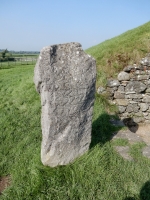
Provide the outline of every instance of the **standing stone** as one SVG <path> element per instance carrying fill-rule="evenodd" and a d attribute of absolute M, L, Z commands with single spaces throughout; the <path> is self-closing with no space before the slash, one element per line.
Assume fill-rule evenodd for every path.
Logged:
<path fill-rule="evenodd" d="M 53 167 L 59 165 L 64 165 L 69 163 L 88 150 L 91 142 L 91 128 L 94 99 L 95 90 L 96 72 L 96 64 L 94 59 L 83 51 L 79 43 L 69 43 L 65 44 L 62 44 L 50 46 L 43 48 L 41 52 L 34 71 L 34 82 L 36 86 L 36 90 L 40 93 L 41 97 L 42 111 L 41 121 L 42 127 L 41 159 L 43 164 Z"/>

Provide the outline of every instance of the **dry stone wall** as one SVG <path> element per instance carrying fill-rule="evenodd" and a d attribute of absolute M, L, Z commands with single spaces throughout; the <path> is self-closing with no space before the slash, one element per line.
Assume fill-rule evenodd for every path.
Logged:
<path fill-rule="evenodd" d="M 119 73 L 117 79 L 109 79 L 107 85 L 107 92 L 112 103 L 116 104 L 118 107 L 120 118 L 124 119 L 125 118 L 131 117 L 136 123 L 145 122 L 150 122 L 150 55 L 149 53 L 146 57 L 141 60 L 140 65 L 134 65 L 125 67 L 124 70 Z M 103 93 L 105 92 L 101 86 L 98 90 L 99 93 Z"/>

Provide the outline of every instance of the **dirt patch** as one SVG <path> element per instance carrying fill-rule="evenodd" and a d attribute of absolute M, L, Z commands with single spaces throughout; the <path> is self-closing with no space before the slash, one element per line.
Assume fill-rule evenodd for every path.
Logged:
<path fill-rule="evenodd" d="M 0 196 L 2 194 L 3 190 L 5 190 L 10 184 L 10 176 L 3 176 L 5 177 L 0 177 Z"/>
<path fill-rule="evenodd" d="M 150 124 L 140 124 L 137 131 L 136 130 L 136 134 L 140 136 L 147 145 L 150 145 Z"/>
<path fill-rule="evenodd" d="M 119 138 L 123 139 L 127 139 L 131 145 L 140 142 L 145 142 L 146 146 L 141 151 L 142 155 L 150 159 L 150 124 L 138 124 L 133 121 L 133 120 L 128 118 L 125 122 L 124 120 L 124 125 L 128 128 L 124 130 L 119 130 L 118 132 L 114 133 L 112 140 L 119 139 Z M 129 154 L 129 148 L 128 146 L 122 147 L 124 146 L 118 146 L 120 147 L 115 147 L 116 150 L 123 158 L 128 160 L 132 160 Z M 114 126 L 118 125 L 118 122 L 114 121 L 113 124 L 111 121 L 111 124 L 116 125 Z"/>

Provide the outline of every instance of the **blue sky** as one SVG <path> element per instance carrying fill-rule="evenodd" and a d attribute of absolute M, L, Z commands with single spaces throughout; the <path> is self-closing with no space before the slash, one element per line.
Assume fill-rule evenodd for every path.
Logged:
<path fill-rule="evenodd" d="M 40 51 L 42 47 L 55 44 L 70 42 L 80 42 L 85 50 L 88 48 L 120 34 L 126 31 L 137 27 L 149 21 L 150 21 L 150 0 L 21 0 L 0 0 L 0 49 L 4 49 L 20 51 L 20 50 L 31 51 Z"/>

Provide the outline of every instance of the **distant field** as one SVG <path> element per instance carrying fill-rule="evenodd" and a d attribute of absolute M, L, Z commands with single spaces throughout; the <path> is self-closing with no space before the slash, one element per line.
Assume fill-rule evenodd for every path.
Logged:
<path fill-rule="evenodd" d="M 12 54 L 12 57 L 38 57 L 39 54 Z"/>
<path fill-rule="evenodd" d="M 9 61 L 1 62 L 0 60 L 0 69 L 6 69 L 11 67 L 11 68 L 22 65 L 22 66 L 25 65 L 35 65 L 37 61 L 38 57 L 39 56 L 23 56 L 17 57 L 16 55 L 15 60 L 16 61 Z"/>

